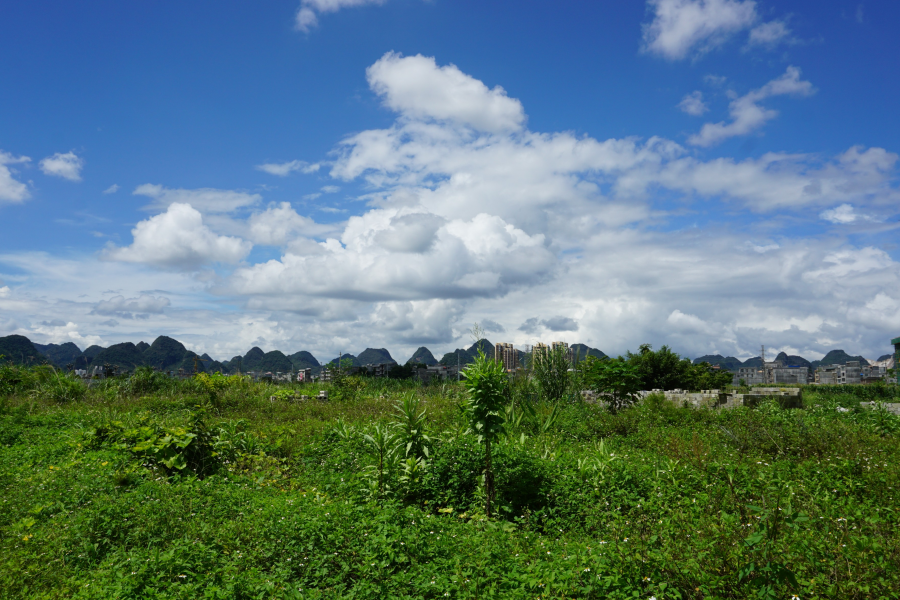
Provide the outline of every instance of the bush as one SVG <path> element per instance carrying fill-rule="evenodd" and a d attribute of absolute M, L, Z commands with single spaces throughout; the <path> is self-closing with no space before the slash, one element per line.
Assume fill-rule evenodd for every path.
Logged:
<path fill-rule="evenodd" d="M 481 475 L 484 469 L 484 448 L 473 436 L 465 435 L 436 447 L 423 482 L 423 497 L 430 504 L 442 507 L 452 507 L 462 510 L 480 510 L 482 479 Z M 515 444 L 494 445 L 493 463 L 495 475 L 494 503 L 501 518 L 510 518 L 520 515 L 525 511 L 537 511 L 545 505 L 544 486 L 547 475 L 546 464 Z"/>

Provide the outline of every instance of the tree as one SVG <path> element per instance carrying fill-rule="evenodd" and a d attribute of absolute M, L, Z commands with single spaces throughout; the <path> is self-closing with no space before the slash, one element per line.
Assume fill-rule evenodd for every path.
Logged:
<path fill-rule="evenodd" d="M 581 364 L 582 378 L 589 389 L 605 396 L 612 411 L 617 411 L 634 403 L 639 397 L 639 393 L 643 388 L 641 375 L 637 366 L 620 357 L 613 359 L 600 359 L 590 356 Z"/>
<path fill-rule="evenodd" d="M 462 371 L 468 393 L 464 408 L 469 424 L 467 432 L 475 435 L 480 443 L 485 443 L 485 466 L 484 477 L 486 496 L 486 516 L 491 517 L 491 501 L 494 492 L 491 447 L 505 432 L 505 407 L 507 400 L 508 378 L 500 362 L 487 358 L 483 351 L 479 349 L 477 358 Z"/>
<path fill-rule="evenodd" d="M 659 389 L 663 390 L 684 389 L 691 387 L 689 382 L 690 378 L 688 372 L 691 365 L 689 360 L 682 360 L 680 356 L 670 350 L 668 346 L 662 346 L 659 351 L 653 352 L 651 344 L 642 344 L 637 354 L 628 352 L 626 358 L 629 363 L 637 368 L 645 390 Z"/>

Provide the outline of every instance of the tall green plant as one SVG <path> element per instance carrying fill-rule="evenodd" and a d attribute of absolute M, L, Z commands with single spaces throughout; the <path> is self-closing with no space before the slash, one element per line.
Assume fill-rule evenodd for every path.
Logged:
<path fill-rule="evenodd" d="M 542 398 L 547 401 L 555 403 L 560 401 L 571 388 L 571 380 L 569 372 L 571 365 L 567 350 L 561 345 L 543 352 L 532 352 L 531 365 L 533 376 Z"/>
<path fill-rule="evenodd" d="M 378 463 L 371 469 L 376 477 L 372 482 L 372 495 L 380 499 L 384 497 L 386 492 L 385 476 L 392 468 L 396 458 L 397 446 L 397 438 L 395 433 L 388 427 L 376 425 L 372 434 L 364 434 L 364 439 L 377 455 Z"/>
<path fill-rule="evenodd" d="M 403 449 L 405 458 L 411 457 L 414 459 L 425 458 L 429 456 L 428 444 L 431 440 L 426 432 L 426 412 L 425 408 L 420 409 L 420 401 L 413 391 L 405 394 L 394 404 L 396 420 L 393 424 L 400 445 Z"/>
<path fill-rule="evenodd" d="M 480 443 L 485 443 L 485 468 L 484 472 L 485 492 L 485 511 L 487 516 L 491 517 L 491 503 L 494 491 L 494 481 L 492 465 L 491 445 L 505 433 L 505 406 L 507 402 L 508 379 L 501 363 L 490 359 L 479 349 L 478 357 L 462 373 L 465 378 L 465 385 L 469 394 L 464 407 L 469 426 L 467 433 L 474 434 Z"/>

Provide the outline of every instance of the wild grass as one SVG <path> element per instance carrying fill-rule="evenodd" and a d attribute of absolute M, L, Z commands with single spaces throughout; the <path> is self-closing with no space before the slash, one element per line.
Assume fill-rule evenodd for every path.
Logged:
<path fill-rule="evenodd" d="M 454 383 L 426 388 L 399 381 L 368 380 L 348 388 L 329 388 L 329 401 L 270 399 L 280 387 L 235 379 L 212 394 L 195 380 L 109 380 L 73 397 L 40 390 L 51 378 L 22 370 L 0 381 L 5 386 L 0 409 L 0 598 L 792 598 L 894 598 L 900 595 L 900 451 L 900 419 L 886 412 L 859 408 L 874 392 L 804 389 L 805 409 L 783 410 L 776 403 L 721 412 L 678 408 L 656 397 L 613 414 L 600 406 L 575 402 L 546 404 L 524 383 L 515 384 L 506 435 L 493 447 L 494 517 L 484 516 L 484 453 L 460 408 L 466 390 Z M 381 462 L 377 494 L 371 485 L 379 460 L 375 428 L 398 439 L 396 457 Z M 206 463 L 171 459 L 192 434 Z M 319 386 L 295 386 L 295 396 L 318 394 Z M 875 399 L 894 399 L 897 389 L 886 386 Z"/>

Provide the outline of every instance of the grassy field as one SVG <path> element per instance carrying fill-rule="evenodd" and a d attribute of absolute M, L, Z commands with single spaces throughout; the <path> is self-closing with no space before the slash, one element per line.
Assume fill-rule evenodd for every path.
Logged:
<path fill-rule="evenodd" d="M 674 407 L 656 398 L 614 414 L 601 407 L 569 400 L 553 406 L 535 399 L 527 383 L 514 388 L 508 435 L 494 450 L 495 516 L 484 518 L 483 446 L 469 433 L 459 406 L 466 390 L 454 383 L 431 388 L 390 380 L 346 380 L 331 389 L 329 402 L 290 399 L 290 393 L 315 395 L 319 388 L 281 388 L 230 378 L 175 382 L 145 373 L 130 380 L 106 380 L 88 391 L 47 373 L 4 367 L 0 380 L 0 598 L 785 598 L 897 598 L 900 594 L 900 451 L 900 419 L 882 411 L 859 410 L 859 400 L 873 390 L 804 389 L 804 409 L 786 411 L 771 402 L 754 409 L 713 412 Z M 417 441 L 420 456 L 406 455 L 406 440 Z M 895 387 L 875 391 L 887 400 L 899 395 Z"/>

